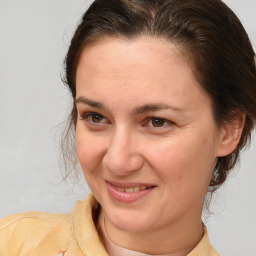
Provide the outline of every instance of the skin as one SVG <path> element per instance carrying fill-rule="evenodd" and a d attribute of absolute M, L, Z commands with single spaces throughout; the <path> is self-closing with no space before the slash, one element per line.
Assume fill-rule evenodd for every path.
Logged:
<path fill-rule="evenodd" d="M 99 227 L 105 221 L 106 231 L 113 242 L 122 247 L 150 254 L 158 254 L 187 255 L 197 244 L 203 236 L 201 217 L 204 200 L 211 178 L 218 157 L 231 153 L 238 143 L 241 133 L 242 125 L 235 128 L 231 124 L 218 128 L 213 117 L 211 101 L 209 97 L 203 90 L 193 75 L 190 65 L 179 53 L 176 47 L 171 43 L 160 39 L 147 37 L 138 39 L 130 40 L 106 38 L 85 47 L 80 57 L 76 75 L 77 103 L 78 116 L 76 128 L 76 143 L 78 158 L 85 177 L 95 197 L 102 207 L 99 220 Z M 118 202 L 111 197 L 106 186 L 106 180 L 123 183 L 130 182 L 151 184 L 155 186 L 147 195 L 131 203 Z"/>

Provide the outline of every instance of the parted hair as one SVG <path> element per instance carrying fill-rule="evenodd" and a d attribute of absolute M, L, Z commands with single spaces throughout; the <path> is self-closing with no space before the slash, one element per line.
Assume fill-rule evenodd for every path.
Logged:
<path fill-rule="evenodd" d="M 74 34 L 65 59 L 65 74 L 64 81 L 71 93 L 74 101 L 76 97 L 76 71 L 80 55 L 85 46 L 104 37 L 123 38 L 132 40 L 144 36 L 149 36 L 157 38 L 163 38 L 173 43 L 186 59 L 190 62 L 194 75 L 204 90 L 211 99 L 215 121 L 218 126 L 228 122 L 232 122 L 243 115 L 245 116 L 245 123 L 241 138 L 237 147 L 231 154 L 219 158 L 208 189 L 211 192 L 215 191 L 226 179 L 228 172 L 234 167 L 238 160 L 240 151 L 250 142 L 251 134 L 255 124 L 256 116 L 256 78 L 255 55 L 252 45 L 244 28 L 235 13 L 220 0 L 95 0 L 83 16 Z M 75 167 L 77 162 L 75 150 L 74 134 L 77 118 L 77 110 L 73 100 L 73 108 L 70 114 L 68 123 L 62 138 L 62 149 L 66 170 L 70 172 L 71 166 Z"/>

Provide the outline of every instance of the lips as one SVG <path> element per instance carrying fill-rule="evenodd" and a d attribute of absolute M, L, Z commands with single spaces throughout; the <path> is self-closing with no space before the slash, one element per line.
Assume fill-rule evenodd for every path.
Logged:
<path fill-rule="evenodd" d="M 141 186 L 134 186 L 136 187 L 131 187 L 125 188 L 117 187 L 118 191 L 129 193 L 132 193 L 142 191 L 151 187 Z"/>
<path fill-rule="evenodd" d="M 121 183 L 110 181 L 106 181 L 106 185 L 111 198 L 120 202 L 128 203 L 133 202 L 145 196 L 155 188 L 156 186 L 148 184 L 130 183 Z"/>

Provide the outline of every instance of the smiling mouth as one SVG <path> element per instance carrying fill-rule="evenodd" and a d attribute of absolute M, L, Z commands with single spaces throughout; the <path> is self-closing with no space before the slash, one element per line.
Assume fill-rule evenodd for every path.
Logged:
<path fill-rule="evenodd" d="M 123 192 L 129 193 L 133 193 L 145 190 L 151 188 L 150 186 L 139 186 L 124 188 L 119 187 L 115 186 L 118 191 Z"/>
<path fill-rule="evenodd" d="M 110 181 L 105 181 L 115 189 L 121 192 L 130 193 L 134 193 L 142 191 L 156 187 L 153 185 L 146 184 L 130 183 L 121 183 Z"/>
<path fill-rule="evenodd" d="M 109 194 L 113 200 L 118 201 L 124 203 L 131 203 L 141 198 L 143 198 L 147 195 L 153 191 L 156 186 L 147 184 L 131 183 L 122 183 L 111 181 L 106 181 L 107 189 L 109 193 Z"/>

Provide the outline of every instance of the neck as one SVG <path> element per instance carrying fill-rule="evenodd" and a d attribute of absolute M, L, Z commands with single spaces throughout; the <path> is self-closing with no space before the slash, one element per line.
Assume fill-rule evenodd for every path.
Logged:
<path fill-rule="evenodd" d="M 201 239 L 203 235 L 203 231 L 201 219 L 199 218 L 191 220 L 191 214 L 186 218 L 184 215 L 183 218 L 172 223 L 164 228 L 141 232 L 128 232 L 121 230 L 117 228 L 109 221 L 105 215 L 104 211 L 102 210 L 99 217 L 99 228 L 101 231 L 105 225 L 105 230 L 109 238 L 114 243 L 119 246 L 123 248 L 129 249 L 135 251 L 153 255 L 166 254 L 173 256 L 184 256 L 190 253 L 193 249 L 198 244 Z M 103 237 L 103 243 L 104 241 L 104 235 Z"/>

